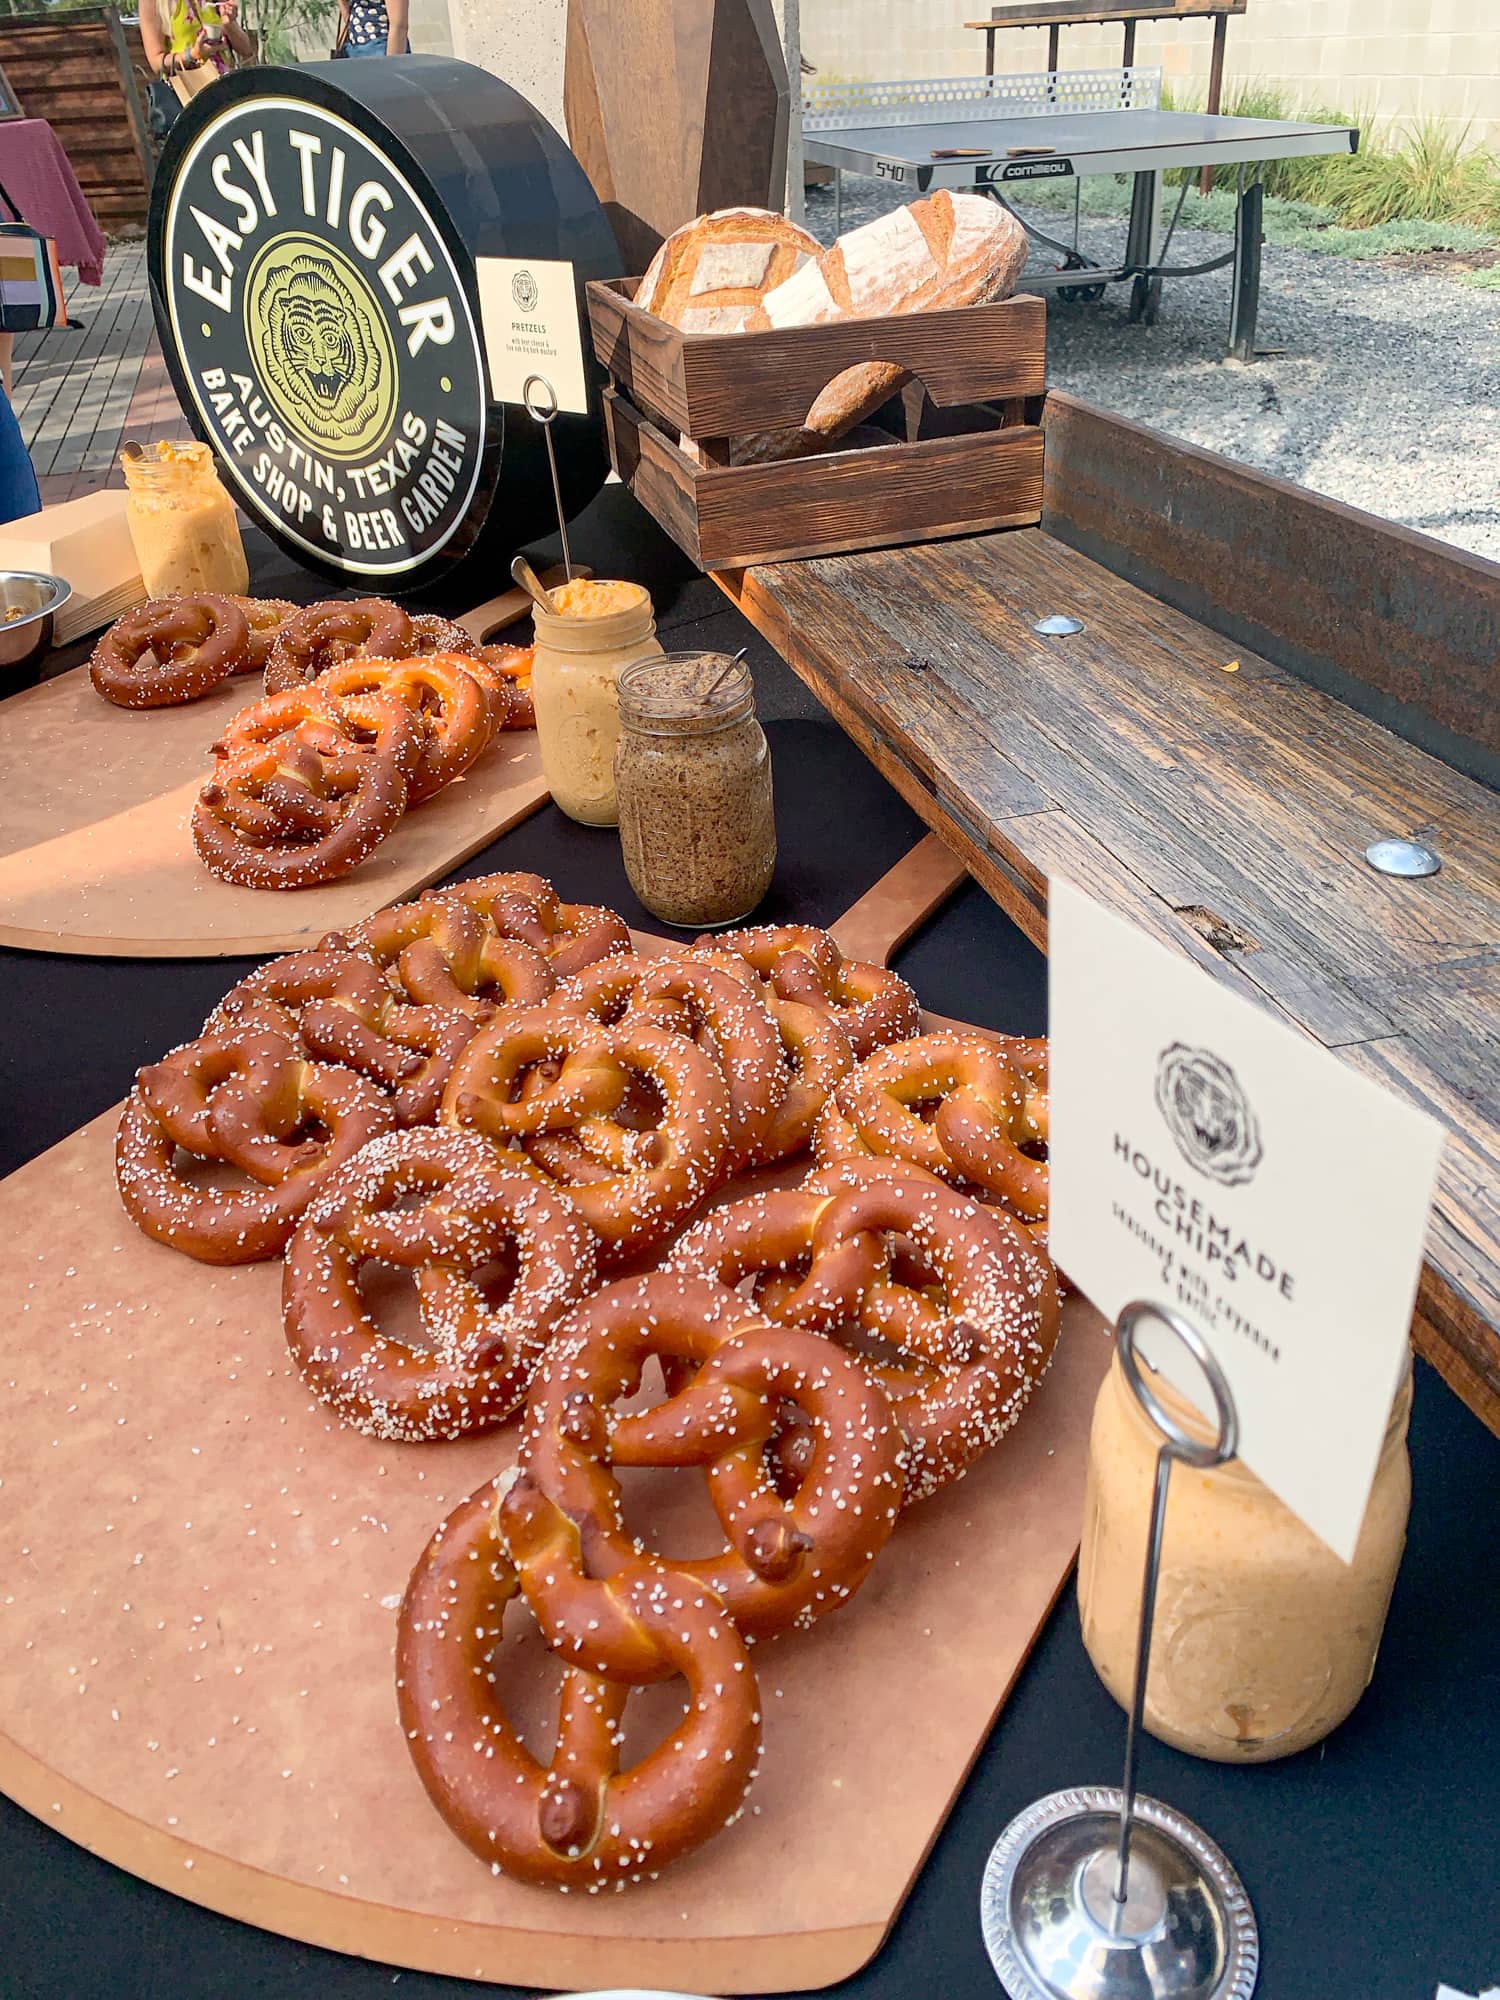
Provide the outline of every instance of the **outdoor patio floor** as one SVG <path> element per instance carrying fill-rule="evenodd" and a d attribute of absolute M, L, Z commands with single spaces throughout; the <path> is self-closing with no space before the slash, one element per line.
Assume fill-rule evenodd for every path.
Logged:
<path fill-rule="evenodd" d="M 117 454 L 126 436 L 146 442 L 184 434 L 184 424 L 154 332 L 148 289 L 144 243 L 111 244 L 99 289 L 70 285 L 67 302 L 82 326 L 16 336 L 14 407 L 37 473 L 44 505 L 63 501 L 105 486 L 124 484 Z"/>

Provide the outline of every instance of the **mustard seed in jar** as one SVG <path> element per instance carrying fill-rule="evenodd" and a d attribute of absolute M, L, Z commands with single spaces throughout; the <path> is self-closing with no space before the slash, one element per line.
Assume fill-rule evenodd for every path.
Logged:
<path fill-rule="evenodd" d="M 622 669 L 617 684 L 621 730 L 615 761 L 621 839 L 628 880 L 642 904 L 665 923 L 704 929 L 737 922 L 754 909 L 769 888 L 777 858 L 769 749 L 755 713 L 751 673 L 741 660 L 696 651 L 644 659 Z"/>

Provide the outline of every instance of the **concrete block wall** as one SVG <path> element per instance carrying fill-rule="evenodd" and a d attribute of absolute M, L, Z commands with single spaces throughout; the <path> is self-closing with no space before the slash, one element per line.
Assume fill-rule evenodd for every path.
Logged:
<path fill-rule="evenodd" d="M 1227 73 L 1230 79 L 1272 79 L 1300 99 L 1383 119 L 1434 117 L 1478 143 L 1500 144 L 1500 0 L 1301 0 L 1249 0 L 1248 12 L 1229 21 Z M 800 0 L 803 50 L 822 74 L 871 77 L 944 76 L 982 72 L 984 37 L 962 25 L 989 12 L 987 0 Z M 1141 23 L 1137 37 L 1137 62 L 1161 67 L 1173 85 L 1185 91 L 1205 84 L 1212 27 L 1205 21 Z M 1065 69 L 1115 65 L 1120 61 L 1122 29 L 1113 27 L 1063 29 L 1060 60 Z M 996 69 L 1006 72 L 1037 71 L 1046 65 L 1046 31 L 1017 29 L 996 37 Z"/>

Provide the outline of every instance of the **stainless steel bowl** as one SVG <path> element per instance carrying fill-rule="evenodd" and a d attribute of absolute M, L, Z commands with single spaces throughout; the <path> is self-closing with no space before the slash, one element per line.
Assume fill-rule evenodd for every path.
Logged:
<path fill-rule="evenodd" d="M 0 672 L 9 673 L 36 665 L 52 645 L 55 615 L 72 594 L 71 584 L 50 574 L 0 570 Z"/>

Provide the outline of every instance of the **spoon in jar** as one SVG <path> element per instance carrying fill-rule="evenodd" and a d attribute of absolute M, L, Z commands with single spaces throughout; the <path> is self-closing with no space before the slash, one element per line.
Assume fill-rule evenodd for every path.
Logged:
<path fill-rule="evenodd" d="M 516 554 L 511 565 L 511 574 L 514 581 L 523 588 L 538 606 L 552 615 L 558 615 L 556 604 L 549 590 L 543 584 L 523 554 Z"/>

